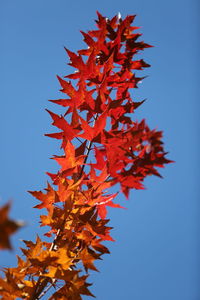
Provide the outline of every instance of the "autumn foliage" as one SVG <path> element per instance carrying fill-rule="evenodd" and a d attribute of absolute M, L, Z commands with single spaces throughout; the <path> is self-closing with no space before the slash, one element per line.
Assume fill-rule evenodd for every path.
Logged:
<path fill-rule="evenodd" d="M 0 291 L 1 299 L 15 299 L 19 298 L 32 300 L 46 297 L 47 290 L 52 289 L 52 295 L 47 299 L 76 300 L 82 299 L 81 295 L 93 296 L 87 287 L 91 285 L 87 283 L 88 269 L 97 271 L 94 262 L 110 251 L 103 245 L 103 241 L 112 241 L 107 216 L 107 207 L 122 207 L 114 202 L 118 192 L 113 193 L 113 186 L 116 186 L 115 191 L 119 190 L 128 198 L 130 189 L 144 189 L 143 182 L 145 177 L 151 175 L 160 176 L 157 169 L 170 161 L 166 159 L 162 141 L 162 131 L 150 130 L 145 121 L 133 121 L 132 117 L 134 112 L 144 101 L 136 101 L 132 99 L 131 92 L 144 77 L 138 77 L 138 71 L 150 66 L 144 60 L 135 58 L 143 49 L 152 47 L 139 39 L 141 34 L 137 33 L 138 27 L 132 26 L 135 16 L 127 16 L 123 21 L 119 15 L 109 19 L 98 13 L 97 29 L 82 33 L 86 48 L 80 50 L 75 53 L 65 48 L 70 60 L 69 65 L 74 68 L 73 72 L 63 78 L 58 77 L 63 98 L 50 101 L 63 107 L 63 114 L 59 115 L 47 109 L 52 121 L 52 125 L 56 128 L 55 132 L 46 134 L 46 136 L 60 140 L 63 151 L 63 156 L 54 155 L 53 159 L 57 162 L 60 168 L 56 174 L 47 173 L 50 179 L 45 191 L 35 191 L 29 192 L 40 202 L 34 207 L 47 210 L 40 217 L 41 226 L 47 226 L 46 237 L 43 239 L 37 236 L 36 241 L 24 241 L 25 245 L 22 258 L 18 257 L 18 265 L 14 268 L 8 268 L 4 270 L 5 276 L 0 282 Z"/>

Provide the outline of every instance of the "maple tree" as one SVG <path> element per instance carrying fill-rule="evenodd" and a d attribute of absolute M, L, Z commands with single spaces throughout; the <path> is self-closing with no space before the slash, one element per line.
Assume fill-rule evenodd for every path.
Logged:
<path fill-rule="evenodd" d="M 136 55 L 146 48 L 152 47 L 139 39 L 142 34 L 135 32 L 138 28 L 132 25 L 135 15 L 130 15 L 123 19 L 118 15 L 109 20 L 98 12 L 97 29 L 82 33 L 84 41 L 88 46 L 75 53 L 65 48 L 70 60 L 69 65 L 76 70 L 63 79 L 58 76 L 64 98 L 50 101 L 65 108 L 63 114 L 59 115 L 47 109 L 53 121 L 52 125 L 59 129 L 55 132 L 46 134 L 46 136 L 60 140 L 63 151 L 63 156 L 54 155 L 53 158 L 61 168 L 56 174 L 47 173 L 50 179 L 45 191 L 33 191 L 29 192 L 40 202 L 34 207 L 38 209 L 46 208 L 46 214 L 40 216 L 40 224 L 48 227 L 46 234 L 47 241 L 37 236 L 36 241 L 24 241 L 26 247 L 22 249 L 23 258 L 19 257 L 17 267 L 3 269 L 5 277 L 0 279 L 0 291 L 1 299 L 41 299 L 50 288 L 55 288 L 48 300 L 58 299 L 75 300 L 82 299 L 81 295 L 93 296 L 88 287 L 87 278 L 89 269 L 97 271 L 94 262 L 110 251 L 103 245 L 103 241 L 113 241 L 107 219 L 107 207 L 122 207 L 113 201 L 119 192 L 114 193 L 108 190 L 115 185 L 128 199 L 130 189 L 144 189 L 143 182 L 145 177 L 151 175 L 161 176 L 157 169 L 170 162 L 167 158 L 163 146 L 161 131 L 151 130 L 144 121 L 133 121 L 132 116 L 135 111 L 144 101 L 134 101 L 131 97 L 130 90 L 136 88 L 138 83 L 144 78 L 136 76 L 136 71 L 151 66 L 142 59 L 135 59 Z"/>

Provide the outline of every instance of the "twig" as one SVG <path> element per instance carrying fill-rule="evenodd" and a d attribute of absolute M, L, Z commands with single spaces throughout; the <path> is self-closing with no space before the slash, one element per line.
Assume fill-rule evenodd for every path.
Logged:
<path fill-rule="evenodd" d="M 85 166 L 86 163 L 88 158 L 89 154 L 90 153 L 93 142 L 91 141 L 88 142 L 90 143 L 86 146 L 87 150 L 86 154 L 85 154 L 86 156 L 83 163 L 80 173 L 79 178 L 80 179 L 83 173 Z M 93 128 L 98 117 L 98 113 L 96 113 L 94 119 L 93 126 L 92 126 Z"/>
<path fill-rule="evenodd" d="M 51 284 L 45 289 L 44 289 L 43 293 L 42 291 L 41 293 L 37 299 L 41 299 L 51 288 L 53 286 L 54 286 L 57 280 L 55 279 L 53 279 Z"/>

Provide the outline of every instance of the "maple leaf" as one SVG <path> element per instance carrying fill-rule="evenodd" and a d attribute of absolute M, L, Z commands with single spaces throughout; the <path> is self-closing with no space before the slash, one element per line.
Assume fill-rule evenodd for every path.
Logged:
<path fill-rule="evenodd" d="M 84 130 L 84 133 L 80 134 L 79 133 L 79 137 L 81 137 L 91 141 L 96 137 L 98 136 L 98 134 L 102 132 L 105 127 L 106 124 L 107 112 L 106 110 L 96 121 L 94 127 L 90 127 L 86 121 L 81 117 L 80 117 L 82 129 Z"/>
<path fill-rule="evenodd" d="M 68 96 L 73 97 L 75 95 L 76 91 L 70 82 L 66 82 L 68 81 L 62 79 L 61 77 L 57 76 L 57 77 L 59 81 L 61 86 L 62 86 L 62 90 L 61 90 L 62 92 L 67 94 Z"/>
<path fill-rule="evenodd" d="M 110 252 L 108 249 L 108 248 L 101 244 L 102 240 L 101 238 L 99 239 L 95 238 L 97 239 L 93 239 L 91 243 L 91 246 L 97 251 L 103 254 L 107 254 L 105 253 L 109 254 Z"/>
<path fill-rule="evenodd" d="M 92 285 L 88 283 L 87 284 L 86 280 L 88 276 L 87 275 L 83 276 L 80 276 L 77 274 L 74 275 L 72 271 L 73 277 L 72 276 L 71 280 L 66 280 L 64 285 L 55 292 L 49 299 L 50 300 L 56 300 L 54 299 L 61 300 L 82 300 L 81 294 L 82 295 L 86 295 L 94 297 L 94 295 L 89 291 L 88 286 Z"/>
<path fill-rule="evenodd" d="M 80 70 L 84 70 L 85 66 L 84 62 L 81 56 L 82 55 L 78 55 L 71 51 L 65 47 L 64 47 L 67 53 L 70 58 L 71 62 L 70 61 L 69 65 L 74 67 Z"/>
<path fill-rule="evenodd" d="M 124 208 L 124 207 L 118 204 L 112 202 L 112 201 L 116 196 L 118 193 L 108 196 L 107 194 L 107 196 L 103 196 L 100 203 L 97 204 L 97 208 L 99 216 L 103 219 L 105 219 L 107 215 L 107 210 L 106 206 L 118 208 Z"/>
<path fill-rule="evenodd" d="M 86 156 L 82 155 L 76 157 L 75 149 L 73 145 L 73 144 L 68 141 L 66 144 L 64 151 L 65 151 L 65 155 L 63 156 L 54 156 L 53 159 L 57 161 L 57 163 L 61 165 L 61 172 L 66 175 L 68 176 L 76 172 L 79 165 L 82 165 Z"/>
<path fill-rule="evenodd" d="M 40 209 L 45 208 L 50 211 L 52 208 L 54 203 L 58 202 L 59 200 L 58 196 L 56 192 L 48 182 L 47 184 L 47 188 L 45 189 L 47 193 L 46 194 L 40 191 L 29 191 L 29 193 L 33 195 L 36 198 L 41 201 L 41 204 L 34 206 L 34 208 L 38 208 Z"/>
<path fill-rule="evenodd" d="M 12 281 L 8 282 L 7 281 L 0 278 L 0 294 L 4 297 L 0 299 L 9 299 L 13 300 L 19 298 L 21 298 L 22 294 L 22 293 L 16 283 L 14 279 Z M 10 278 L 11 280 L 11 277 Z"/>
<path fill-rule="evenodd" d="M 96 267 L 94 266 L 93 261 L 100 257 L 100 255 L 97 255 L 95 252 L 88 248 L 84 248 L 79 255 L 79 258 L 82 260 L 84 267 L 86 271 L 89 269 L 91 269 L 95 271 L 98 271 Z"/>
<path fill-rule="evenodd" d="M 0 207 L 0 249 L 11 249 L 10 236 L 11 235 L 17 231 L 17 230 L 23 226 L 23 223 L 18 221 L 11 220 L 8 216 L 10 208 L 10 203 L 6 204 L 2 207 Z"/>
<path fill-rule="evenodd" d="M 64 137 L 67 140 L 71 141 L 76 135 L 76 134 L 81 130 L 73 128 L 71 125 L 70 126 L 63 116 L 59 116 L 56 114 L 48 110 L 47 111 L 51 116 L 53 120 L 52 126 L 53 125 L 62 130 L 63 130 L 62 132 L 50 134 L 45 134 L 46 136 L 55 138 L 60 139 Z"/>

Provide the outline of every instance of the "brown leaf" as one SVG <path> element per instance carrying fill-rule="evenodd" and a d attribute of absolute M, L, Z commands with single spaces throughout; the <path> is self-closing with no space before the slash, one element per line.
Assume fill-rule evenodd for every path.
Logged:
<path fill-rule="evenodd" d="M 10 205 L 9 203 L 0 208 L 0 249 L 10 249 L 12 248 L 10 242 L 10 235 L 11 235 L 17 230 L 21 227 L 23 226 L 22 222 L 18 222 L 10 219 L 9 220 L 8 213 L 9 215 Z"/>

